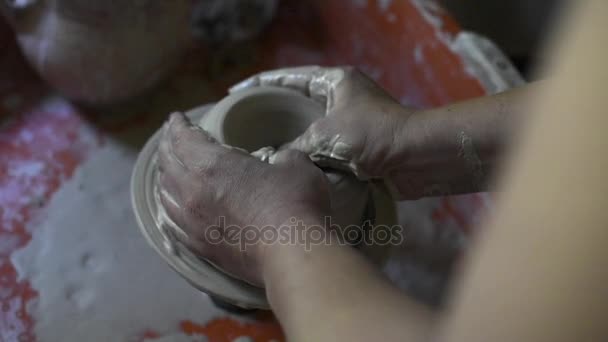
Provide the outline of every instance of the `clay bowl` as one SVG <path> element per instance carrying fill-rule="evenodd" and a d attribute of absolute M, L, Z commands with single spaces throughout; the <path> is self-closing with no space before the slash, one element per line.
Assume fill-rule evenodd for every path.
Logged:
<path fill-rule="evenodd" d="M 217 140 L 224 144 L 241 148 L 253 152 L 261 148 L 270 146 L 277 148 L 284 144 L 293 140 L 301 134 L 315 121 L 324 116 L 324 108 L 319 104 L 301 95 L 295 91 L 276 87 L 259 87 L 238 92 L 226 97 L 216 105 L 199 121 L 199 125 L 208 132 Z M 199 112 L 197 108 L 192 112 Z"/>
<path fill-rule="evenodd" d="M 241 308 L 269 309 L 264 290 L 240 280 L 221 270 L 210 263 L 197 257 L 182 243 L 186 237 L 176 225 L 167 218 L 158 197 L 157 151 L 160 135 L 158 131 L 148 142 L 140 154 L 133 173 L 132 182 L 132 200 L 138 224 L 146 239 L 171 266 L 194 286 L 214 298 Z M 263 87 L 243 91 L 230 95 L 214 106 L 208 105 L 196 108 L 186 113 L 192 122 L 197 122 L 219 142 L 252 152 L 264 147 L 278 147 L 294 139 L 306 130 L 310 124 L 324 115 L 324 107 L 294 91 L 281 88 Z M 395 223 L 394 203 L 382 184 L 360 182 L 353 176 L 339 171 L 326 171 L 331 185 L 332 221 L 341 225 L 360 224 L 365 218 L 372 218 L 376 224 L 390 225 Z M 382 263 L 385 249 L 362 245 L 361 250 L 377 263 Z"/>
<path fill-rule="evenodd" d="M 293 140 L 303 133 L 313 122 L 323 117 L 325 112 L 322 106 L 297 92 L 283 88 L 273 87 L 260 87 L 242 91 L 228 96 L 211 109 L 206 115 L 202 115 L 199 125 L 213 136 L 218 142 L 243 149 L 251 153 L 265 147 L 278 148 L 284 144 Z M 361 182 L 348 173 L 329 169 L 326 173 L 331 184 L 332 222 L 344 227 L 353 224 L 357 225 L 362 223 L 369 198 L 369 189 L 367 183 Z"/>

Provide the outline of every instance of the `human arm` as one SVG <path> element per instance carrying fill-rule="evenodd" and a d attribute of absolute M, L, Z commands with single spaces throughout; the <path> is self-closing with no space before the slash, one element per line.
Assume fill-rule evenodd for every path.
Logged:
<path fill-rule="evenodd" d="M 608 165 L 608 142 L 606 131 L 608 124 L 606 88 L 608 70 L 605 65 L 608 55 L 608 40 L 605 35 L 608 3 L 604 1 L 573 2 L 567 13 L 576 14 L 563 27 L 564 35 L 555 36 L 558 47 L 549 51 L 556 59 L 547 71 L 551 73 L 551 78 L 529 110 L 531 118 L 506 170 L 507 177 L 500 183 L 501 192 L 492 218 L 469 257 L 469 262 L 454 297 L 449 315 L 444 322 L 441 341 L 532 341 L 545 342 L 578 341 L 605 341 L 608 337 L 608 330 L 605 323 L 608 312 L 608 276 L 606 272 L 608 253 L 606 246 L 608 239 L 608 183 L 605 170 Z"/>
<path fill-rule="evenodd" d="M 221 146 L 202 131 L 189 124 L 183 115 L 174 113 L 164 128 L 159 152 L 161 199 L 168 214 L 189 237 L 185 242 L 198 256 L 208 259 L 225 270 L 253 284 L 265 287 L 271 306 L 291 341 L 374 340 L 418 340 L 430 332 L 434 313 L 424 306 L 411 300 L 394 287 L 380 272 L 352 247 L 337 243 L 313 243 L 311 239 L 292 244 L 273 240 L 249 240 L 242 250 L 238 235 L 226 236 L 222 242 L 206 240 L 206 229 L 216 224 L 216 217 L 223 216 L 228 224 L 239 227 L 274 227 L 277 232 L 289 225 L 293 217 L 307 227 L 318 227 L 327 235 L 324 218 L 329 212 L 329 196 L 326 177 L 303 153 L 287 150 L 280 151 L 268 165 L 243 152 Z M 293 176 L 293 169 L 297 169 L 298 178 Z"/>
<path fill-rule="evenodd" d="M 416 197 L 423 197 L 477 192 L 490 190 L 494 188 L 492 181 L 510 145 L 518 138 L 529 100 L 534 97 L 543 86 L 542 83 L 535 83 L 494 95 L 476 98 L 432 109 L 414 112 L 408 119 L 402 137 L 405 143 L 399 144 L 403 149 L 392 162 L 387 176 L 401 195 L 416 194 Z"/>
<path fill-rule="evenodd" d="M 503 185 L 505 192 L 501 195 L 496 212 L 488 231 L 470 256 L 471 262 L 448 315 L 441 328 L 442 341 L 530 340 L 541 341 L 604 340 L 607 335 L 604 322 L 608 305 L 604 273 L 606 256 L 604 243 L 607 239 L 605 201 L 608 191 L 604 168 L 607 164 L 605 129 L 607 125 L 605 111 L 604 85 L 608 77 L 603 64 L 606 59 L 606 44 L 599 44 L 596 37 L 605 38 L 601 29 L 607 8 L 602 2 L 588 2 L 585 13 L 589 27 L 566 40 L 563 62 L 558 64 L 559 75 L 540 94 L 542 101 L 531 112 L 536 113 L 527 131 L 515 166 Z M 276 250 L 275 267 L 269 260 L 263 272 L 271 302 L 287 332 L 288 337 L 337 340 L 336 336 L 323 334 L 336 315 L 310 317 L 315 308 L 332 313 L 332 297 L 365 292 L 376 306 L 397 299 L 391 296 L 379 299 L 374 292 L 392 292 L 368 275 L 355 274 L 356 284 L 352 287 L 350 274 L 339 276 L 349 262 L 364 270 L 366 266 L 356 260 L 349 250 L 327 246 L 309 255 L 295 249 Z M 353 321 L 353 333 L 366 328 L 371 332 L 375 323 L 395 316 L 376 315 L 372 320 Z M 407 316 L 415 310 L 401 311 L 402 319 L 414 317 L 414 326 L 432 326 L 433 318 L 425 319 L 426 314 Z M 312 224 L 318 221 L 319 215 L 303 212 L 293 214 Z M 406 334 L 412 329 L 399 330 L 396 323 L 385 328 Z M 341 284 L 343 291 L 336 295 L 327 290 Z M 328 272 L 333 273 L 327 282 L 322 281 Z M 319 260 L 302 256 L 319 255 Z M 366 281 L 377 284 L 365 288 Z M 579 51 L 587 51 L 583 56 L 577 56 Z M 399 340 L 407 340 L 404 334 Z"/>
<path fill-rule="evenodd" d="M 253 76 L 234 87 L 232 91 L 258 86 L 279 86 L 294 89 L 326 106 L 326 117 L 315 122 L 301 137 L 288 146 L 309 154 L 315 162 L 335 167 L 348 168 L 362 178 L 382 178 L 389 181 L 399 199 L 413 199 L 428 196 L 482 191 L 487 189 L 488 182 L 510 138 L 518 128 L 523 109 L 529 97 L 533 96 L 539 85 L 526 86 L 497 95 L 478 98 L 429 110 L 418 110 L 402 105 L 366 76 L 352 67 L 326 68 L 313 66 L 270 71 Z"/>
<path fill-rule="evenodd" d="M 279 320 L 290 341 L 426 341 L 434 331 L 435 319 L 438 313 L 409 297 L 391 284 L 379 270 L 354 249 L 347 246 L 319 244 L 311 246 L 309 252 L 300 246 L 275 246 L 268 255 L 265 265 L 266 292 L 274 312 Z"/>

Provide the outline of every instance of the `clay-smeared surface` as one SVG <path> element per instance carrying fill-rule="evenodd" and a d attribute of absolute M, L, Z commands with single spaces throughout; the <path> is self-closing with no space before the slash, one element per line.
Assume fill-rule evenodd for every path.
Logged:
<path fill-rule="evenodd" d="M 222 313 L 210 303 L 209 299 L 175 274 L 147 244 L 137 228 L 132 212 L 129 194 L 129 178 L 135 158 L 135 151 L 110 144 L 96 152 L 77 170 L 75 175 L 54 196 L 39 220 L 30 243 L 13 254 L 12 259 L 21 279 L 28 279 L 39 294 L 39 298 L 31 302 L 28 310 L 36 321 L 35 334 L 43 341 L 125 341 L 137 338 L 142 332 L 152 327 L 161 334 L 179 333 L 179 322 L 184 319 L 195 321 L 207 321 Z M 106 165 L 112 165 L 112 172 L 106 172 Z"/>

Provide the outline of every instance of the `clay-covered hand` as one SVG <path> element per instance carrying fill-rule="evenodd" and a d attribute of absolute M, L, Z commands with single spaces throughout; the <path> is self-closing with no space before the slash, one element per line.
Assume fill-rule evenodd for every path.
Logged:
<path fill-rule="evenodd" d="M 257 235 L 261 229 L 277 229 L 293 217 L 302 220 L 322 220 L 330 211 L 329 190 L 326 178 L 320 169 L 316 167 L 304 153 L 293 150 L 280 151 L 271 158 L 270 164 L 263 162 L 240 150 L 223 146 L 214 141 L 206 132 L 197 126 L 193 126 L 183 114 L 175 112 L 164 126 L 159 149 L 160 192 L 162 203 L 168 215 L 183 231 L 188 239 L 181 238 L 197 255 L 210 261 L 230 273 L 254 285 L 263 285 L 263 259 L 268 246 Z"/>
<path fill-rule="evenodd" d="M 399 153 L 404 149 L 400 146 L 406 120 L 413 111 L 403 107 L 380 87 L 357 69 L 350 67 L 335 67 L 327 68 L 316 66 L 309 66 L 268 71 L 251 77 L 232 87 L 230 92 L 235 92 L 247 88 L 259 86 L 274 86 L 291 88 L 323 104 L 326 109 L 326 116 L 312 124 L 306 132 L 288 146 L 306 153 L 319 165 L 351 169 L 360 179 L 384 177 L 399 159 Z"/>

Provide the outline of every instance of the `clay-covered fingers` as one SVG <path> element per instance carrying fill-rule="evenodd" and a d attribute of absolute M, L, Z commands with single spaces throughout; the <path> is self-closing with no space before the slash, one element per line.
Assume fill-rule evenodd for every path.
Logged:
<path fill-rule="evenodd" d="M 199 238 L 205 234 L 204 222 L 197 222 L 197 216 L 188 212 L 184 205 L 175 199 L 168 192 L 160 191 L 160 201 L 167 215 L 173 222 L 188 238 L 184 239 L 182 242 L 186 244 L 201 257 L 208 257 L 208 249 L 204 240 Z M 182 240 L 182 234 L 183 233 L 177 233 L 176 237 Z"/>
<path fill-rule="evenodd" d="M 294 166 L 298 165 L 303 166 L 309 165 L 314 167 L 314 165 L 307 154 L 293 149 L 283 149 L 271 155 L 269 159 L 269 163 L 275 165 Z"/>
<path fill-rule="evenodd" d="M 181 187 L 178 181 L 186 178 L 186 170 L 179 160 L 172 153 L 169 140 L 165 138 L 165 134 L 163 133 L 163 137 L 160 141 L 158 149 L 158 160 L 159 180 L 159 184 L 162 190 L 170 194 L 173 198 L 178 199 L 181 197 Z M 166 126 L 163 127 L 163 132 L 166 130 Z"/>
<path fill-rule="evenodd" d="M 161 146 L 165 145 L 167 155 L 171 156 L 176 163 L 180 165 L 189 172 L 198 172 L 213 166 L 213 161 L 217 160 L 216 155 L 225 153 L 226 148 L 218 144 L 209 134 L 199 127 L 192 125 L 186 117 L 181 113 L 173 113 L 163 130 L 163 135 L 161 139 Z"/>
<path fill-rule="evenodd" d="M 304 152 L 310 156 L 315 163 L 330 161 L 347 162 L 354 157 L 355 144 L 349 138 L 351 135 L 344 127 L 354 126 L 334 116 L 328 116 L 315 122 L 301 135 L 293 141 L 287 144 L 283 148 L 292 149 Z M 334 166 L 332 165 L 321 165 L 324 166 Z"/>
<path fill-rule="evenodd" d="M 159 198 L 162 205 L 167 214 L 172 221 L 180 227 L 187 227 L 186 223 L 186 219 L 183 208 L 180 204 L 180 199 L 175 198 L 173 194 L 161 188 L 159 192 Z"/>
<path fill-rule="evenodd" d="M 268 86 L 287 87 L 301 92 L 308 96 L 308 85 L 315 76 L 317 72 L 324 69 L 318 66 L 304 66 L 300 67 L 279 69 L 263 72 L 250 77 L 240 82 L 229 89 L 229 92 L 232 93 L 253 87 Z"/>
<path fill-rule="evenodd" d="M 336 121 L 332 118 L 324 117 L 312 123 L 306 130 L 306 131 L 299 136 L 294 140 L 282 146 L 281 149 L 288 149 L 301 151 L 309 155 L 316 152 L 320 149 L 325 150 L 331 143 L 331 139 L 335 132 L 332 132 L 331 126 L 333 121 Z"/>
<path fill-rule="evenodd" d="M 176 207 L 172 216 L 179 216 L 177 210 L 185 205 L 188 195 L 197 190 L 202 186 L 199 176 L 200 161 L 207 155 L 213 155 L 222 148 L 203 131 L 191 125 L 186 117 L 180 113 L 174 113 L 163 127 L 158 150 L 159 176 L 159 184 L 165 201 L 171 200 L 175 205 L 167 204 L 168 212 L 172 207 Z"/>
<path fill-rule="evenodd" d="M 182 198 L 183 190 L 183 186 L 179 183 L 186 175 L 184 171 L 177 167 L 173 164 L 166 166 L 159 172 L 159 177 L 158 181 L 161 190 L 167 193 L 176 201 L 180 200 Z"/>
<path fill-rule="evenodd" d="M 325 182 L 325 178 L 323 171 L 313 163 L 309 156 L 305 153 L 297 150 L 289 149 L 282 149 L 271 156 L 269 163 L 276 167 L 281 168 L 289 172 L 295 169 L 298 170 L 298 174 L 302 181 L 309 186 L 316 188 L 327 186 Z"/>
<path fill-rule="evenodd" d="M 304 95 L 309 97 L 323 104 L 328 107 L 331 107 L 331 95 L 333 91 L 338 84 L 352 68 L 348 67 L 336 67 L 304 66 L 302 67 L 279 69 L 260 73 L 249 78 L 237 84 L 230 89 L 231 93 L 254 87 L 265 86 L 272 86 L 289 88 L 300 92 Z"/>
<path fill-rule="evenodd" d="M 245 152 L 218 144 L 215 140 L 199 127 L 193 126 L 183 114 L 173 113 L 163 130 L 159 148 L 160 185 L 177 199 L 180 204 L 187 208 L 200 204 L 191 199 L 195 196 L 202 203 L 209 199 L 209 194 L 222 194 L 228 188 L 239 182 L 245 181 L 249 173 L 242 172 L 253 162 L 260 162 Z"/>

